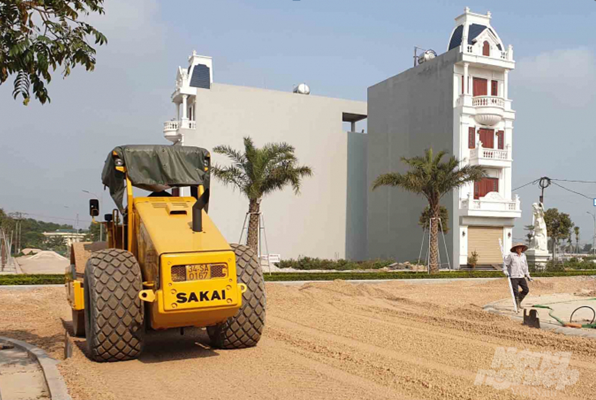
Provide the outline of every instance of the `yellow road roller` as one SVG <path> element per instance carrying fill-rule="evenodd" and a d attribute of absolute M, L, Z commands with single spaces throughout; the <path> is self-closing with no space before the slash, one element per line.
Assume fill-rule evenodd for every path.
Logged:
<path fill-rule="evenodd" d="M 67 298 L 72 309 L 74 336 L 85 337 L 89 356 L 94 361 L 105 362 L 129 360 L 139 357 L 143 350 L 145 331 L 190 327 L 205 327 L 213 346 L 217 348 L 234 349 L 256 346 L 264 330 L 266 298 L 262 270 L 255 252 L 243 245 L 228 243 L 208 215 L 210 184 L 210 153 L 205 149 L 187 146 L 145 145 L 118 146 L 108 154 L 102 173 L 102 183 L 108 188 L 116 206 L 111 213 L 104 215 L 103 227 L 107 237 L 106 242 L 76 243 L 71 247 L 70 265 L 66 271 Z M 100 213 L 98 200 L 93 198 L 90 202 L 90 215 L 95 219 Z M 133 187 L 149 191 L 146 196 L 135 196 Z"/>

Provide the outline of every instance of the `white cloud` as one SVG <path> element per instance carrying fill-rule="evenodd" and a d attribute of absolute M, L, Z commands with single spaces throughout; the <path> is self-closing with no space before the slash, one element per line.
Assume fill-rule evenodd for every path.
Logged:
<path fill-rule="evenodd" d="M 535 92 L 545 95 L 553 101 L 560 102 L 573 102 L 577 105 L 583 105 L 592 100 L 596 86 L 596 54 L 587 48 L 578 48 L 574 49 L 562 49 L 545 52 L 533 57 L 521 58 L 514 73 L 512 82 Z"/>
<path fill-rule="evenodd" d="M 513 186 L 519 186 L 542 176 L 561 179 L 594 181 L 594 157 L 596 153 L 592 117 L 596 108 L 596 53 L 588 48 L 555 49 L 533 56 L 518 59 L 516 70 L 511 73 L 509 96 L 513 101 L 513 108 L 517 111 L 514 132 Z M 585 213 L 594 209 L 591 200 L 566 191 L 553 185 L 545 191 L 545 206 L 569 213 L 573 222 L 581 228 L 583 242 L 592 232 L 592 219 Z M 536 185 L 531 185 L 519 191 L 522 201 L 522 220 L 516 223 L 515 236 L 521 238 L 525 235 L 522 228 L 532 220 L 531 203 L 538 200 L 539 190 Z M 589 197 L 596 196 L 596 185 L 565 183 L 560 183 Z"/>

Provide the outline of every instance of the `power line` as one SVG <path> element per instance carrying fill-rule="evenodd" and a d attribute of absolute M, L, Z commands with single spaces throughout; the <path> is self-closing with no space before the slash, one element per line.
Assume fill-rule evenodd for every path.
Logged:
<path fill-rule="evenodd" d="M 531 184 L 533 184 L 537 183 L 540 179 L 536 179 L 536 180 L 529 182 L 523 185 L 513 189 L 511 190 L 514 191 L 520 189 L 527 186 Z"/>
<path fill-rule="evenodd" d="M 583 183 L 592 184 L 596 184 L 596 181 L 575 180 L 560 179 L 556 179 L 552 178 L 551 181 L 558 181 L 574 183 Z"/>
<path fill-rule="evenodd" d="M 551 182 L 555 185 L 565 190 L 570 192 L 581 196 L 591 200 L 594 198 L 586 195 L 575 191 L 567 188 L 555 182 Z"/>

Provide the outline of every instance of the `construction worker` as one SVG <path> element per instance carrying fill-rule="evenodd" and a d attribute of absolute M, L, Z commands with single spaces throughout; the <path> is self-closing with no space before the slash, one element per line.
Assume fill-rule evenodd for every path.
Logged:
<path fill-rule="evenodd" d="M 505 257 L 503 267 L 504 274 L 510 279 L 515 297 L 518 309 L 522 309 L 521 303 L 529 292 L 528 283 L 527 285 L 526 276 L 530 281 L 531 279 L 528 268 L 526 256 L 524 252 L 529 248 L 522 243 L 517 243 L 510 249 L 510 254 Z M 523 290 L 519 293 L 519 287 Z"/>

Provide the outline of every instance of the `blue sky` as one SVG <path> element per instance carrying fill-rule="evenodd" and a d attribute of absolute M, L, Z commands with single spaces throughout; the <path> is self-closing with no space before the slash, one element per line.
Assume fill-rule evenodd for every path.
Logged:
<path fill-rule="evenodd" d="M 99 177 L 104 158 L 113 146 L 124 143 L 164 143 L 161 125 L 175 114 L 169 96 L 174 87 L 176 69 L 193 50 L 214 58 L 214 81 L 288 91 L 298 82 L 308 82 L 313 94 L 366 101 L 366 88 L 412 66 L 412 50 L 415 45 L 444 52 L 456 17 L 468 6 L 475 12 L 492 11 L 493 26 L 506 44 L 513 44 L 517 68 L 511 75 L 510 93 L 517 116 L 514 132 L 514 187 L 544 175 L 558 178 L 596 180 L 593 157 L 596 152 L 591 117 L 596 110 L 596 41 L 594 37 L 596 2 L 590 0 L 562 1 L 445 1 L 257 0 L 250 1 L 228 0 L 206 1 L 106 0 L 106 15 L 90 20 L 109 37 L 109 45 L 99 50 L 97 68 L 92 74 L 77 70 L 64 81 L 57 74 L 50 86 L 51 105 L 40 106 L 33 100 L 28 108 L 11 99 L 11 81 L 0 87 L 0 208 L 54 217 L 54 221 L 72 222 L 78 212 L 81 221 L 87 221 L 86 194 L 80 190 L 102 191 Z M 568 212 L 582 231 L 583 241 L 592 237 L 592 220 L 585 211 L 596 211 L 590 201 L 557 188 L 547 190 L 546 205 Z M 531 186 L 520 191 L 524 214 L 513 235 L 523 238 L 522 226 L 531 222 L 530 204 L 537 199 L 538 190 Z M 596 185 L 567 184 L 568 188 L 596 197 Z M 110 202 L 106 191 L 103 203 Z"/>

